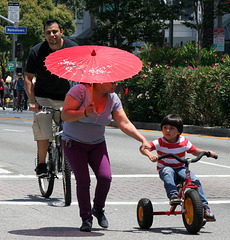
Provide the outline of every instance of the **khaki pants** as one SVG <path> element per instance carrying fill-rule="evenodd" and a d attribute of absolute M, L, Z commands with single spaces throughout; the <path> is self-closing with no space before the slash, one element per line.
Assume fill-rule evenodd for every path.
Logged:
<path fill-rule="evenodd" d="M 52 120 L 58 120 L 60 117 L 60 112 L 55 112 L 49 113 L 37 112 L 39 113 L 34 113 L 34 120 L 32 128 L 33 128 L 34 138 L 35 141 L 40 140 L 44 140 L 51 139 L 52 137 Z M 56 109 L 63 107 L 63 101 L 48 99 L 50 98 L 44 98 L 36 97 L 36 99 L 40 106 L 50 106 Z"/>

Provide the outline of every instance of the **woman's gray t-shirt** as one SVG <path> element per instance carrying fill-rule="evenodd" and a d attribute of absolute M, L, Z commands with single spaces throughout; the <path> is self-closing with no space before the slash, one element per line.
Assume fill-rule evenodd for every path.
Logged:
<path fill-rule="evenodd" d="M 122 109 L 122 104 L 117 94 L 115 93 L 110 93 L 108 96 L 107 104 L 103 112 L 99 114 L 95 111 L 89 117 L 85 117 L 77 121 L 73 122 L 64 122 L 62 138 L 65 140 L 67 139 L 71 139 L 78 142 L 90 144 L 95 144 L 103 142 L 105 139 L 104 135 L 105 131 L 105 126 L 109 124 L 112 118 L 112 112 Z M 78 84 L 71 88 L 67 94 L 71 96 L 75 99 L 81 104 L 79 110 L 85 109 L 87 105 L 90 101 L 89 91 L 87 85 L 83 84 Z"/>

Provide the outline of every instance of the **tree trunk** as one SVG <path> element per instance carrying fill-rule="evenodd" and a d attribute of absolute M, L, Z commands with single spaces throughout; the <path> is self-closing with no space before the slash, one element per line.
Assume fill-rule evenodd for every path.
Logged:
<path fill-rule="evenodd" d="M 203 31 L 202 42 L 202 46 L 203 48 L 207 48 L 209 50 L 210 48 L 213 44 L 213 39 L 214 21 L 214 0 L 203 0 L 204 4 L 203 21 Z"/>

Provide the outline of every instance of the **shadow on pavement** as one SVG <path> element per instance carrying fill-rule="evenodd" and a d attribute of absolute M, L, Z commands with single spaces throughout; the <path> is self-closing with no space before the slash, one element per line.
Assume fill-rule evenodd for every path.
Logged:
<path fill-rule="evenodd" d="M 29 229 L 17 230 L 9 231 L 10 234 L 19 235 L 29 236 L 50 237 L 93 237 L 99 237 L 104 235 L 103 233 L 93 232 L 82 232 L 78 229 L 80 228 L 62 227 L 49 227 L 45 228 L 33 229 Z"/>

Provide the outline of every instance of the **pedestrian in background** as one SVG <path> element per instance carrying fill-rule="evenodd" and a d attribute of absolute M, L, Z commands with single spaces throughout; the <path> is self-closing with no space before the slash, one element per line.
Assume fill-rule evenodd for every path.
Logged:
<path fill-rule="evenodd" d="M 2 77 L 2 73 L 0 70 L 0 92 L 1 106 L 4 111 L 5 109 L 4 94 L 4 81 Z"/>
<path fill-rule="evenodd" d="M 15 111 L 17 106 L 17 92 L 16 87 L 17 77 L 15 78 L 11 81 L 11 86 L 10 84 L 11 89 L 13 92 L 13 111 Z"/>
<path fill-rule="evenodd" d="M 69 47 L 78 46 L 75 42 L 63 37 L 63 28 L 61 24 L 58 20 L 52 19 L 45 22 L 44 29 L 45 41 L 36 45 L 30 50 L 24 74 L 25 76 L 25 86 L 27 95 L 29 99 L 29 109 L 34 112 L 33 132 L 35 141 L 37 141 L 37 145 L 39 158 L 39 163 L 35 169 L 37 176 L 46 176 L 48 173 L 47 166 L 45 162 L 47 152 L 49 144 L 49 139 L 52 138 L 52 118 L 56 117 L 51 114 L 42 114 L 38 115 L 35 113 L 39 111 L 39 105 L 44 106 L 51 106 L 57 109 L 63 106 L 63 102 L 66 94 L 70 88 L 68 80 L 52 75 L 45 66 L 44 61 L 49 54 L 57 50 Z M 36 75 L 36 85 L 33 84 L 33 79 Z"/>
<path fill-rule="evenodd" d="M 5 105 L 7 105 L 8 108 L 8 103 L 10 99 L 10 87 L 9 82 L 6 82 L 4 88 L 4 99 Z"/>

